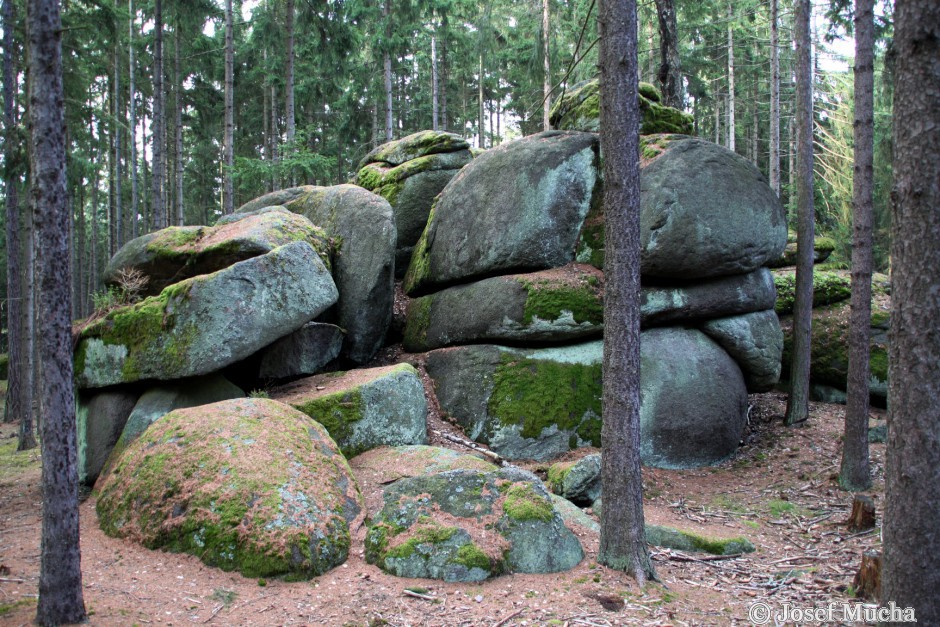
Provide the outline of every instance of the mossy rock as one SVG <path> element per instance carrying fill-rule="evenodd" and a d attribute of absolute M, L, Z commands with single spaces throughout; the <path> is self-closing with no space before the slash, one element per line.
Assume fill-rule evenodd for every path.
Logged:
<path fill-rule="evenodd" d="M 814 240 L 813 264 L 818 264 L 823 263 L 829 258 L 836 247 L 836 243 L 832 238 L 824 236 L 817 236 Z M 783 253 L 779 258 L 768 262 L 768 267 L 775 268 L 793 266 L 796 264 L 797 245 L 794 233 L 794 238 L 791 242 L 788 235 L 788 241 Z"/>
<path fill-rule="evenodd" d="M 851 280 L 846 271 L 826 271 L 813 269 L 813 308 L 829 305 L 848 300 L 851 295 Z M 793 314 L 795 302 L 796 274 L 794 270 L 786 270 L 774 270 L 773 276 L 777 297 L 774 309 L 780 315 Z"/>
<path fill-rule="evenodd" d="M 554 128 L 562 130 L 574 130 L 596 132 L 600 131 L 600 91 L 598 79 L 592 79 L 578 84 L 556 101 L 550 114 L 550 122 Z M 685 112 L 661 104 L 662 96 L 658 89 L 651 84 L 641 82 L 639 86 L 639 104 L 641 115 L 641 134 L 669 133 L 691 134 L 693 130 L 693 117 Z"/>
<path fill-rule="evenodd" d="M 534 342 L 560 343 L 600 336 L 602 332 L 603 306 L 603 274 L 590 266 L 570 265 L 555 270 L 495 277 L 447 289 L 411 300 L 407 308 L 404 344 L 406 351 L 419 352 L 451 345 L 489 341 Z"/>
<path fill-rule="evenodd" d="M 102 530 L 110 536 L 125 538 L 151 548 L 192 554 L 211 566 L 237 571 L 248 578 L 282 576 L 304 579 L 320 575 L 347 560 L 350 542 L 349 524 L 361 511 L 361 496 L 346 462 L 322 426 L 298 411 L 269 399 L 239 399 L 171 412 L 158 421 L 127 449 L 121 460 L 101 486 L 96 508 Z"/>
<path fill-rule="evenodd" d="M 553 464 L 548 471 L 548 483 L 553 493 L 578 505 L 589 506 L 601 495 L 601 455 L 597 453 L 586 456 L 575 462 L 564 462 Z"/>
<path fill-rule="evenodd" d="M 394 298 L 394 270 L 397 235 L 394 215 L 390 204 L 383 198 L 356 185 L 338 185 L 329 187 L 303 186 L 276 191 L 257 198 L 239 208 L 237 213 L 249 213 L 271 205 L 282 205 L 291 211 L 302 215 L 325 230 L 335 249 L 332 274 L 339 291 L 339 297 L 336 307 L 324 322 L 335 323 L 347 333 L 341 355 L 356 364 L 367 363 L 382 346 L 391 321 Z"/>
<path fill-rule="evenodd" d="M 257 370 L 258 378 L 265 380 L 277 379 L 316 374 L 340 355 L 345 335 L 342 329 L 335 325 L 317 322 L 309 322 L 298 330 L 278 340 L 261 351 Z"/>
<path fill-rule="evenodd" d="M 813 308 L 812 326 L 810 377 L 814 384 L 826 386 L 845 391 L 847 386 L 849 321 L 851 307 L 849 301 L 841 301 L 834 304 Z M 869 386 L 872 403 L 886 407 L 888 387 L 888 304 L 887 297 L 875 295 L 872 304 L 872 320 L 870 330 L 870 371 Z M 782 368 L 785 376 L 790 372 L 792 356 L 792 316 L 782 316 L 780 320 L 784 333 L 784 341 L 782 357 Z"/>
<path fill-rule="evenodd" d="M 270 393 L 271 397 L 294 407 L 323 425 L 346 456 L 351 457 L 376 447 L 427 443 L 426 424 L 428 410 L 423 385 L 416 370 L 410 364 L 399 364 L 391 366 L 324 374 L 302 379 L 274 389 Z"/>
<path fill-rule="evenodd" d="M 423 577 L 453 581 L 481 581 L 506 572 L 535 573 L 559 572 L 573 567 L 583 559 L 581 544 L 555 511 L 549 494 L 533 474 L 517 469 L 505 469 L 496 471 L 453 470 L 434 475 L 404 478 L 385 489 L 383 509 L 371 522 L 366 539 L 366 559 L 389 573 L 403 577 Z"/>
<path fill-rule="evenodd" d="M 424 130 L 378 146 L 368 153 L 360 162 L 357 169 L 361 169 L 371 163 L 386 163 L 395 166 L 430 155 L 455 152 L 469 149 L 470 145 L 467 140 L 453 133 L 429 130 Z"/>
<path fill-rule="evenodd" d="M 350 459 L 350 465 L 357 474 L 368 472 L 375 476 L 376 482 L 385 486 L 405 477 L 426 476 L 454 470 L 469 470 L 481 472 L 492 472 L 499 469 L 494 464 L 474 455 L 459 453 L 451 449 L 425 445 L 406 445 L 402 446 L 384 446 L 376 448 Z"/>
<path fill-rule="evenodd" d="M 781 359 L 783 347 L 783 335 L 777 314 L 771 308 L 767 310 L 707 321 L 702 326 L 702 330 L 722 347 L 737 363 L 741 369 L 749 393 L 771 391 L 779 380 L 781 371 Z"/>
<path fill-rule="evenodd" d="M 210 373 L 242 360 L 322 313 L 337 300 L 338 293 L 331 276 L 315 251 L 307 242 L 297 241 L 260 256 L 239 262 L 213 274 L 196 276 L 166 288 L 158 295 L 112 311 L 83 329 L 75 354 L 75 377 L 79 388 L 93 388 L 148 379 L 171 380 Z"/>
<path fill-rule="evenodd" d="M 282 207 L 268 207 L 252 213 L 223 216 L 214 227 L 197 226 L 171 227 L 143 235 L 125 244 L 110 261 L 104 273 L 105 284 L 119 286 L 120 271 L 128 268 L 140 271 L 149 279 L 141 295 L 156 295 L 169 285 L 194 276 L 216 272 L 237 262 L 268 253 L 278 247 L 296 241 L 306 241 L 315 249 L 328 270 L 331 266 L 332 248 L 324 231 L 302 216 L 297 215 Z"/>

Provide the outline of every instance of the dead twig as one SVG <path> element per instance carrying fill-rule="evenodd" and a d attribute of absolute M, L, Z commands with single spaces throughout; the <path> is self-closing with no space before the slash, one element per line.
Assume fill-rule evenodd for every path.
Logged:
<path fill-rule="evenodd" d="M 202 622 L 205 624 L 211 622 L 220 611 L 224 608 L 224 604 L 220 604 L 215 608 L 214 608 L 211 614 L 207 619 Z"/>
<path fill-rule="evenodd" d="M 434 596 L 422 594 L 405 588 L 402 592 L 404 595 L 416 598 L 427 600 L 435 600 L 438 598 Z"/>
<path fill-rule="evenodd" d="M 507 623 L 510 620 L 523 613 L 526 610 L 523 608 L 511 614 L 500 620 L 492 625 L 492 627 L 501 627 Z"/>
<path fill-rule="evenodd" d="M 471 449 L 484 455 L 501 467 L 509 465 L 506 460 L 496 453 L 478 445 L 477 443 L 446 433 L 436 430 L 432 430 L 432 433 L 447 440 L 461 445 Z"/>

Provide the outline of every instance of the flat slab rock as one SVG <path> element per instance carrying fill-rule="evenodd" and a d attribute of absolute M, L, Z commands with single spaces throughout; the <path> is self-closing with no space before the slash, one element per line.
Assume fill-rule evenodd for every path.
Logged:
<path fill-rule="evenodd" d="M 416 370 L 410 364 L 399 364 L 391 366 L 323 374 L 298 380 L 274 389 L 270 393 L 272 398 L 298 409 L 324 426 L 348 458 L 373 448 L 385 445 L 423 444 L 427 442 L 427 403 L 422 382 Z"/>

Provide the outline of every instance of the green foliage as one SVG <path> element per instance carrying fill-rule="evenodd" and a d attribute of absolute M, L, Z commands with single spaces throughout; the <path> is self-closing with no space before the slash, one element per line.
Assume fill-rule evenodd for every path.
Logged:
<path fill-rule="evenodd" d="M 813 307 L 831 304 L 846 300 L 850 297 L 850 279 L 842 274 L 835 272 L 818 270 L 814 268 L 813 275 Z M 775 310 L 779 315 L 792 314 L 795 302 L 795 274 L 791 272 L 774 272 L 774 279 L 777 295 Z"/>
<path fill-rule="evenodd" d="M 520 483 L 511 485 L 506 493 L 503 508 L 507 516 L 513 520 L 522 521 L 534 520 L 548 522 L 554 517 L 554 510 L 550 500 L 538 494 L 530 485 Z"/>
<path fill-rule="evenodd" d="M 254 157 L 236 156 L 233 174 L 235 184 L 249 195 L 258 195 L 270 181 L 311 180 L 329 180 L 336 167 L 336 158 L 316 153 L 310 149 L 306 132 L 298 132 L 294 142 L 281 144 L 278 149 L 279 158 L 275 160 L 268 160 Z"/>

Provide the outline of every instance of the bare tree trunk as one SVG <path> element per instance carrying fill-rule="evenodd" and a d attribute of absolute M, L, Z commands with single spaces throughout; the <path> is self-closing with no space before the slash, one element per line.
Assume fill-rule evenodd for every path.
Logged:
<path fill-rule="evenodd" d="M 113 147 L 111 158 L 113 165 L 113 177 L 112 181 L 113 193 L 113 208 L 111 232 L 112 236 L 110 250 L 112 257 L 121 246 L 122 220 L 122 178 L 123 174 L 121 164 L 121 127 L 120 104 L 121 100 L 120 63 L 120 41 L 116 33 L 120 32 L 115 22 L 115 40 L 113 48 L 113 83 L 112 126 Z M 115 0 L 115 9 L 118 9 L 118 3 L 122 0 Z"/>
<path fill-rule="evenodd" d="M 937 329 L 940 318 L 940 210 L 940 81 L 940 5 L 934 0 L 910 0 L 896 3 L 894 44 L 896 51 L 894 110 L 894 181 L 891 228 L 892 300 L 889 359 L 889 410 L 885 489 L 883 592 L 881 603 L 913 608 L 918 625 L 940 625 L 940 605 L 936 591 L 940 588 L 940 533 L 936 532 L 940 511 L 940 427 L 940 334 Z"/>
<path fill-rule="evenodd" d="M 178 226 L 183 226 L 185 221 L 184 214 L 184 186 L 183 133 L 182 116 L 183 104 L 182 100 L 183 88 L 183 79 L 181 69 L 181 39 L 180 35 L 181 21 L 178 17 L 174 37 L 174 91 L 175 95 L 174 128 L 174 163 L 175 221 Z"/>
<path fill-rule="evenodd" d="M 224 88 L 223 175 L 222 213 L 226 215 L 234 213 L 234 189 L 233 180 L 234 154 L 234 24 L 232 0 L 225 0 L 225 65 Z"/>
<path fill-rule="evenodd" d="M 134 27 L 136 19 L 136 15 L 133 5 L 133 0 L 128 0 L 129 20 L 128 26 L 129 74 L 129 114 L 131 161 L 130 167 L 131 183 L 131 237 L 135 239 L 138 235 L 138 203 L 139 199 L 138 180 L 137 131 L 135 87 L 134 34 Z"/>
<path fill-rule="evenodd" d="M 778 0 L 770 0 L 770 13 L 771 31 L 770 54 L 771 69 L 770 86 L 770 114 L 769 161 L 769 178 L 770 186 L 779 197 L 780 193 L 780 78 L 779 55 L 778 4 Z"/>
<path fill-rule="evenodd" d="M 683 105 L 683 90 L 680 59 L 678 48 L 678 32 L 676 14 L 673 0 L 656 0 L 659 28 L 661 61 L 658 73 L 658 77 L 665 105 L 681 109 Z"/>
<path fill-rule="evenodd" d="M 646 23 L 648 51 L 648 61 L 646 81 L 652 83 L 656 80 L 656 66 L 655 41 L 654 34 L 655 28 L 652 21 Z M 638 76 L 640 76 L 640 72 L 638 69 Z"/>
<path fill-rule="evenodd" d="M 547 131 L 551 129 L 550 120 L 550 115 L 551 105 L 550 101 L 551 87 L 550 60 L 550 42 L 549 33 L 550 25 L 549 0 L 542 0 L 543 65 L 543 131 Z"/>
<path fill-rule="evenodd" d="M 633 575 L 642 586 L 647 578 L 656 579 L 645 538 L 640 457 L 640 314 L 639 125 L 637 69 L 637 25 L 636 0 L 601 0 L 598 18 L 600 41 L 599 64 L 601 72 L 601 149 L 604 154 L 604 208 L 606 219 L 606 261 L 604 362 L 603 366 L 604 402 L 602 433 L 602 481 L 604 497 L 598 562 Z"/>
<path fill-rule="evenodd" d="M 386 142 L 393 141 L 393 136 L 392 81 L 391 60 L 389 51 L 386 44 L 386 48 L 383 53 L 383 64 L 385 95 L 386 104 L 385 113 L 385 118 Z M 383 17 L 385 18 L 386 34 L 386 39 L 389 38 L 391 31 L 390 4 L 391 0 L 385 0 L 383 7 Z"/>
<path fill-rule="evenodd" d="M 760 165 L 760 127 L 759 104 L 759 94 L 758 79 L 755 78 L 753 85 L 751 108 L 752 116 L 752 142 L 751 147 L 752 157 L 752 161 L 758 168 Z"/>
<path fill-rule="evenodd" d="M 27 7 L 27 26 L 29 54 L 28 105 L 30 140 L 31 191 L 30 202 L 38 232 L 40 309 L 41 313 L 40 358 L 44 371 L 41 404 L 44 414 L 41 421 L 42 485 L 43 516 L 41 538 L 41 564 L 36 622 L 43 626 L 82 622 L 86 617 L 82 593 L 79 539 L 77 449 L 72 368 L 70 267 L 69 260 L 65 128 L 61 54 L 61 23 L 58 0 L 29 0 Z"/>
<path fill-rule="evenodd" d="M 478 132 L 479 134 L 478 147 L 482 148 L 486 148 L 485 135 L 484 108 L 484 69 L 482 49 L 482 40 L 481 43 L 481 51 L 479 57 L 479 69 L 478 92 Z"/>
<path fill-rule="evenodd" d="M 797 64 L 795 115 L 797 128 L 796 157 L 797 161 L 796 174 L 798 218 L 795 300 L 793 319 L 793 347 L 790 376 L 790 386 L 785 421 L 788 426 L 806 421 L 809 414 L 809 382 L 810 378 L 814 237 L 813 176 L 813 117 L 810 25 L 811 13 L 810 0 L 795 0 L 795 36 Z"/>
<path fill-rule="evenodd" d="M 440 62 L 441 68 L 441 75 L 440 102 L 441 106 L 440 117 L 440 121 L 444 131 L 448 131 L 447 100 L 447 42 L 446 37 L 441 42 L 441 58 Z M 441 24 L 446 25 L 446 17 Z M 446 35 L 446 26 L 444 29 Z"/>
<path fill-rule="evenodd" d="M 431 90 L 432 88 L 432 130 L 439 131 L 439 93 L 437 56 L 436 37 L 432 34 L 431 41 L 431 59 L 432 81 Z"/>
<path fill-rule="evenodd" d="M 276 94 L 276 89 L 274 85 L 270 85 L 269 91 L 271 104 L 270 115 L 271 113 L 270 126 L 272 143 L 271 144 L 271 160 L 274 167 L 272 170 L 272 182 L 275 190 L 280 188 L 281 181 L 278 172 L 277 166 L 279 162 L 279 142 L 280 138 L 278 126 Z"/>
<path fill-rule="evenodd" d="M 727 51 L 728 63 L 727 67 L 728 75 L 728 105 L 727 109 L 728 123 L 727 131 L 728 133 L 728 148 L 732 151 L 736 151 L 735 136 L 736 131 L 735 110 L 735 91 L 734 50 L 733 29 L 732 22 L 734 15 L 731 4 L 729 3 L 727 9 L 728 24 L 727 29 Z"/>
<path fill-rule="evenodd" d="M 286 116 L 286 140 L 289 145 L 293 144 L 296 133 L 295 108 L 294 59 L 295 55 L 294 46 L 295 42 L 294 25 L 295 4 L 294 0 L 287 0 L 286 13 L 287 47 L 286 70 L 285 108 Z M 291 185 L 295 184 L 292 174 L 291 176 Z"/>
<path fill-rule="evenodd" d="M 716 145 L 721 143 L 721 99 L 717 93 L 715 96 L 715 141 Z"/>
<path fill-rule="evenodd" d="M 873 0 L 856 0 L 855 21 L 854 147 L 852 276 L 848 355 L 847 400 L 845 414 L 845 431 L 839 483 L 846 489 L 857 491 L 868 489 L 871 484 L 868 439 L 869 405 L 869 372 L 871 313 L 873 183 L 873 149 L 874 31 Z"/>
<path fill-rule="evenodd" d="M 154 0 L 154 13 L 155 17 L 154 36 L 153 100 L 152 131 L 152 163 L 151 182 L 152 186 L 151 209 L 152 230 L 158 230 L 167 226 L 167 220 L 164 195 L 165 187 L 165 171 L 164 160 L 165 144 L 164 140 L 165 112 L 163 69 L 163 35 L 162 0 Z"/>

